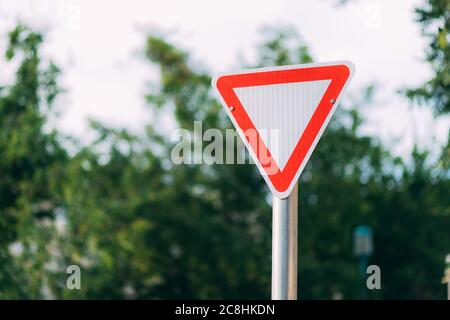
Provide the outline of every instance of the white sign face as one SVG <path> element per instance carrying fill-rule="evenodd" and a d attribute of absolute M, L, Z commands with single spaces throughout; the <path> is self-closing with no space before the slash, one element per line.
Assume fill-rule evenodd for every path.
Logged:
<path fill-rule="evenodd" d="M 218 93 L 221 101 L 233 123 L 273 194 L 278 197 L 283 198 L 287 197 L 291 192 L 310 156 L 337 107 L 342 95 L 354 73 L 354 68 L 351 62 L 340 62 L 286 66 L 247 70 L 235 73 L 221 74 L 215 77 L 212 84 Z"/>

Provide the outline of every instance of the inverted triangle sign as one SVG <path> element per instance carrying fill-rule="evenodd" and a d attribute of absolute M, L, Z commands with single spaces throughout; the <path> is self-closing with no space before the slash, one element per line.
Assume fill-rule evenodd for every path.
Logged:
<path fill-rule="evenodd" d="M 272 192 L 276 196 L 282 198 L 288 197 L 338 105 L 342 95 L 354 73 L 354 67 L 350 61 L 297 65 L 247 70 L 233 73 L 221 74 L 214 77 L 212 84 L 218 93 L 222 103 L 245 145 Z"/>

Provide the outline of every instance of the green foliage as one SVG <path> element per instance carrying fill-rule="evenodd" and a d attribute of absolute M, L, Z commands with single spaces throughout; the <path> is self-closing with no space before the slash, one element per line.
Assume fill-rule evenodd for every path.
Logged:
<path fill-rule="evenodd" d="M 45 281 L 44 264 L 49 261 L 47 242 L 51 238 L 52 226 L 48 223 L 54 216 L 54 209 L 60 203 L 54 192 L 58 186 L 57 178 L 67 159 L 66 151 L 59 144 L 56 132 L 45 132 L 46 115 L 50 110 L 54 99 L 60 90 L 57 85 L 58 68 L 50 63 L 47 68 L 43 68 L 37 51 L 43 39 L 40 35 L 20 25 L 9 34 L 9 46 L 6 52 L 6 59 L 10 61 L 16 59 L 19 63 L 14 84 L 3 88 L 0 97 L 0 152 L 2 160 L 0 166 L 0 298 L 37 297 L 41 296 L 41 288 Z M 14 243 L 18 249 L 22 246 L 22 254 L 14 260 L 9 249 Z"/>
<path fill-rule="evenodd" d="M 425 6 L 416 9 L 417 16 L 417 20 L 422 27 L 423 34 L 429 39 L 429 46 L 426 53 L 427 59 L 433 70 L 433 78 L 426 83 L 420 88 L 409 90 L 407 92 L 407 96 L 421 103 L 430 101 L 436 114 L 442 114 L 450 112 L 450 45 L 449 41 L 450 29 L 450 0 L 427 0 Z"/>

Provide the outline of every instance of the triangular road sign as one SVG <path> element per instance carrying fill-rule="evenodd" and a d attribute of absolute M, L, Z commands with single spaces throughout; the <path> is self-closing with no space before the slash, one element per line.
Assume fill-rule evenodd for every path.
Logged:
<path fill-rule="evenodd" d="M 354 73 L 354 67 L 350 61 L 297 65 L 245 70 L 233 73 L 221 74 L 213 78 L 212 84 L 219 94 L 221 101 L 234 125 L 245 144 L 272 192 L 276 197 L 285 198 L 289 195 L 305 166 L 310 156 L 337 107 L 343 93 Z"/>

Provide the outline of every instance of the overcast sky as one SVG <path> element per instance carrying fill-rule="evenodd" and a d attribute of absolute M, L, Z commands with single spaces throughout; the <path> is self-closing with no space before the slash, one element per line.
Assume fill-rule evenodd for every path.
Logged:
<path fill-rule="evenodd" d="M 336 6 L 337 0 L 305 0 L 265 1 L 261 0 L 193 1 L 100 1 L 0 0 L 0 31 L 2 38 L 0 49 L 4 50 L 4 34 L 20 20 L 47 31 L 47 43 L 44 48 L 46 56 L 55 59 L 64 71 L 63 84 L 68 91 L 60 102 L 62 115 L 56 124 L 63 132 L 86 138 L 87 128 L 86 118 L 90 117 L 118 127 L 126 127 L 138 132 L 149 119 L 143 96 L 146 83 L 155 77 L 155 72 L 139 54 L 145 44 L 145 30 L 160 30 L 169 35 L 169 39 L 192 53 L 194 60 L 215 72 L 230 71 L 239 66 L 238 56 L 244 56 L 246 60 L 253 61 L 255 44 L 261 40 L 260 29 L 264 26 L 290 25 L 295 26 L 310 49 L 316 61 L 352 60 L 356 67 L 356 75 L 349 89 L 351 94 L 357 95 L 365 86 L 375 82 L 380 86 L 374 104 L 363 108 L 368 121 L 363 131 L 377 136 L 398 155 L 408 154 L 415 140 L 421 145 L 435 148 L 445 141 L 450 127 L 449 117 L 435 121 L 429 110 L 410 106 L 407 100 L 396 93 L 398 89 L 418 85 L 432 76 L 429 66 L 423 62 L 426 40 L 421 36 L 419 26 L 414 21 L 414 8 L 423 2 L 419 0 L 357 0 L 344 6 Z M 12 76 L 1 62 L 0 83 L 8 81 Z"/>

